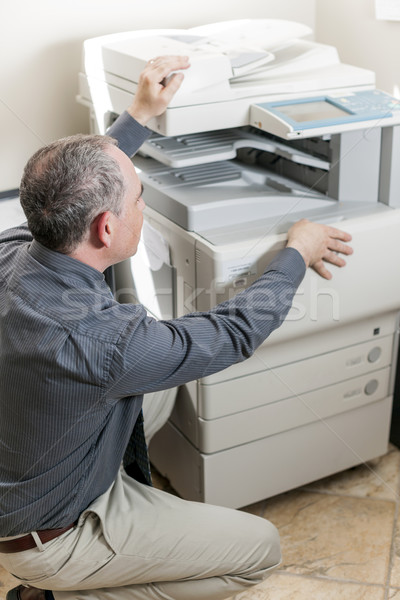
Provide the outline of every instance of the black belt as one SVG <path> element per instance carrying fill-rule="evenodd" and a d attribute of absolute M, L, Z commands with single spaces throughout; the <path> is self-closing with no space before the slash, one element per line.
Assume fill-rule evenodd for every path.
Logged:
<path fill-rule="evenodd" d="M 37 547 L 34 537 L 30 533 L 21 537 L 9 540 L 0 541 L 0 553 L 15 553 L 31 549 Z M 44 530 L 40 530 L 36 532 L 42 543 L 45 543 L 61 535 L 76 525 L 76 522 L 74 523 L 62 528 Z"/>

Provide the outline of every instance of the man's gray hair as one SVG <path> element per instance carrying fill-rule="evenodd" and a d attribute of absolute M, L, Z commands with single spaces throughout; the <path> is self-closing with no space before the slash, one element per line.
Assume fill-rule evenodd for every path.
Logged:
<path fill-rule="evenodd" d="M 58 140 L 38 150 L 30 159 L 25 167 L 20 186 L 20 201 L 26 216 L 30 230 L 35 240 L 48 248 L 67 254 L 73 251 L 79 243 L 88 237 L 91 224 L 96 216 L 108 210 L 118 216 L 122 209 L 122 201 L 125 191 L 124 180 L 117 161 L 106 150 L 108 146 L 117 144 L 116 140 L 107 136 L 93 135 L 76 135 Z"/>

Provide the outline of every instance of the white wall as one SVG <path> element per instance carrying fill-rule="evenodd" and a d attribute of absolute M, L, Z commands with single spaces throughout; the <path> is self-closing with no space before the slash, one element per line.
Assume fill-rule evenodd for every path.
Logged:
<path fill-rule="evenodd" d="M 316 0 L 316 24 L 315 37 L 316 41 L 333 45 L 337 47 L 342 61 L 351 64 L 373 70 L 376 74 L 376 84 L 377 88 L 399 97 L 400 77 L 400 21 L 383 21 L 375 19 L 375 7 L 374 0 Z"/>
<path fill-rule="evenodd" d="M 18 187 L 23 167 L 27 159 L 37 148 L 59 137 L 88 130 L 88 110 L 77 104 L 75 98 L 77 91 L 77 76 L 80 66 L 82 41 L 87 38 L 119 31 L 158 27 L 184 28 L 216 21 L 241 18 L 285 18 L 302 22 L 314 28 L 315 10 L 315 0 L 85 0 L 69 0 L 65 2 L 54 0 L 2 0 L 0 10 L 0 47 L 1 51 L 0 72 L 0 191 Z"/>

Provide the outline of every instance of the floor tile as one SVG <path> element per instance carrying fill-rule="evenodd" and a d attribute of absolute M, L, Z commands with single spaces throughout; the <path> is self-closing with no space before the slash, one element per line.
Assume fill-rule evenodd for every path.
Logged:
<path fill-rule="evenodd" d="M 280 531 L 283 556 L 283 564 L 280 570 L 306 575 L 322 576 L 331 578 L 383 585 L 386 581 L 388 569 L 394 518 L 395 503 L 383 500 L 363 499 L 349 497 L 320 494 L 302 491 L 294 491 L 266 501 L 264 516 L 272 521 Z"/>
<path fill-rule="evenodd" d="M 394 534 L 393 545 L 393 556 L 390 583 L 393 587 L 400 587 L 400 515 L 398 515 Z M 398 597 L 400 598 L 400 594 Z"/>
<path fill-rule="evenodd" d="M 325 580 L 316 578 L 296 577 L 277 573 L 273 575 L 262 584 L 253 588 L 248 591 L 235 595 L 231 600 L 384 600 L 384 590 L 383 586 L 370 586 L 366 585 Z"/>
<path fill-rule="evenodd" d="M 265 500 L 262 500 L 262 501 L 249 505 L 240 509 L 241 510 L 248 513 L 261 517 L 265 516 L 264 515 L 265 504 Z"/>
<path fill-rule="evenodd" d="M 386 499 L 396 501 L 399 484 L 400 474 L 400 450 L 396 447 L 391 445 L 387 454 L 383 456 L 353 468 L 313 483 L 303 489 L 325 492 L 375 498 Z"/>
<path fill-rule="evenodd" d="M 391 589 L 389 590 L 388 599 L 391 600 L 400 600 L 400 589 Z"/>

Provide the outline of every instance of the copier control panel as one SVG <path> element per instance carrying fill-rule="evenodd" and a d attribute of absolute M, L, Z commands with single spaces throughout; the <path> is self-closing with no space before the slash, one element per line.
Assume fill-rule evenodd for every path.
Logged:
<path fill-rule="evenodd" d="M 252 105 L 250 111 L 252 125 L 272 134 L 288 139 L 314 136 L 320 134 L 327 134 L 345 130 L 362 128 L 369 124 L 381 124 L 383 119 L 387 125 L 400 122 L 400 101 L 379 90 L 366 90 L 338 96 L 328 95 L 290 100 L 270 102 L 263 102 Z"/>

